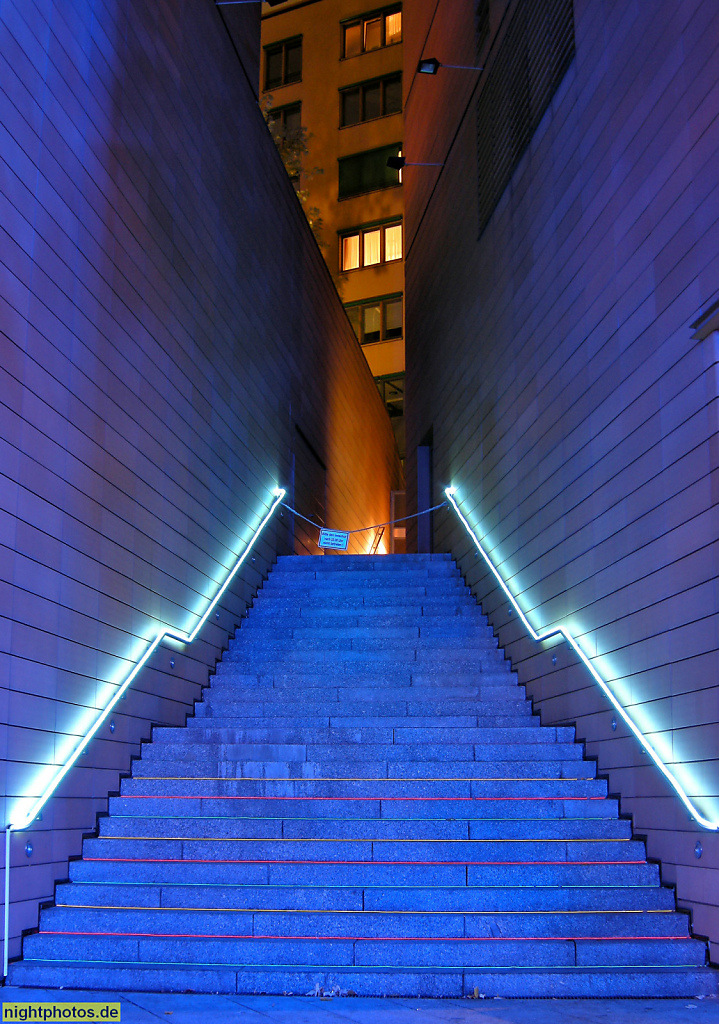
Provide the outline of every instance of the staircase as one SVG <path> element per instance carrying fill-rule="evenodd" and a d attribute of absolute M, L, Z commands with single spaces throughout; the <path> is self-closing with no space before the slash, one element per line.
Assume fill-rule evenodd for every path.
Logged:
<path fill-rule="evenodd" d="M 11 966 L 11 985 L 116 990 L 302 993 L 333 989 L 362 995 L 691 996 L 716 992 L 716 973 L 705 966 L 705 945 L 688 937 L 687 922 L 629 827 L 568 728 L 541 727 L 483 617 L 448 556 L 281 557 L 186 728 L 156 728 L 94 838 L 85 840 L 82 860 L 70 863 L 70 881 L 57 886 L 55 906 L 42 911 L 39 931 L 24 940 L 24 959 Z"/>

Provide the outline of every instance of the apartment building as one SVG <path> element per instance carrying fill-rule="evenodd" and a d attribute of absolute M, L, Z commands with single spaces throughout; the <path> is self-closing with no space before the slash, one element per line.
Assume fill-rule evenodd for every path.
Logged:
<path fill-rule="evenodd" d="M 275 136 L 304 150 L 289 168 L 351 322 L 392 419 L 400 450 L 404 454 L 403 404 L 405 359 L 404 332 L 404 238 L 402 172 L 387 167 L 387 158 L 401 153 L 403 141 L 402 87 L 403 5 L 395 3 L 377 7 L 375 0 L 288 0 L 263 4 L 260 97 Z"/>

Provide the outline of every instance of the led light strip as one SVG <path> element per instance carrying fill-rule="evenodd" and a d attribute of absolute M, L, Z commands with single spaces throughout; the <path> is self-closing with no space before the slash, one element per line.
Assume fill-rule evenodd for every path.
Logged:
<path fill-rule="evenodd" d="M 618 714 L 636 738 L 673 789 L 694 820 L 705 829 L 712 831 L 719 831 L 719 822 L 704 817 L 688 795 L 679 781 L 663 761 L 652 745 L 617 699 L 606 682 L 597 671 L 575 637 L 562 625 L 540 633 L 535 630 L 488 555 L 474 531 L 460 509 L 455 497 L 457 489 L 453 487 L 447 487 L 445 493 L 449 502 L 504 593 L 510 601 L 531 637 L 536 641 L 540 642 L 560 635 L 575 652 Z"/>
<path fill-rule="evenodd" d="M 13 832 L 22 831 L 33 823 L 62 780 L 78 760 L 87 746 L 158 647 L 167 638 L 187 645 L 193 642 L 231 584 L 237 573 L 277 508 L 282 502 L 287 490 L 277 487 L 272 493 L 274 500 L 223 583 L 190 634 L 172 629 L 161 630 L 149 644 L 145 652 L 125 678 L 112 698 L 101 712 L 91 727 L 79 742 L 66 762 L 56 773 L 51 781 L 26 814 L 6 826 L 5 859 L 4 954 L 4 977 L 8 972 L 9 919 L 10 838 Z"/>

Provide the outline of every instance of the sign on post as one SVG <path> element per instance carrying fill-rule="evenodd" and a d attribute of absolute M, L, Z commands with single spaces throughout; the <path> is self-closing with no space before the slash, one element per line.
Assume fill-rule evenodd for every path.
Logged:
<path fill-rule="evenodd" d="M 348 546 L 349 532 L 326 529 L 321 529 L 320 533 L 318 547 L 325 549 L 333 549 L 346 551 Z"/>

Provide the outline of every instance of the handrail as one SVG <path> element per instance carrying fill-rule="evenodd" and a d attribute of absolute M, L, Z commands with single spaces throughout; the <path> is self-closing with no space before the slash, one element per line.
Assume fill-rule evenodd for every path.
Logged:
<path fill-rule="evenodd" d="M 573 634 L 563 626 L 555 627 L 540 633 L 535 630 L 501 576 L 469 523 L 461 511 L 455 497 L 458 488 L 449 487 L 444 490 L 447 498 L 487 565 L 519 616 L 533 640 L 540 642 L 555 636 L 561 636 L 575 652 L 618 714 L 639 742 L 661 773 L 669 783 L 694 820 L 705 829 L 712 831 L 719 831 L 719 821 L 713 821 L 703 816 L 686 792 L 680 782 L 663 761 L 650 742 L 616 697 L 606 682 L 597 671 Z"/>
<path fill-rule="evenodd" d="M 10 886 L 10 839 L 13 832 L 22 831 L 35 821 L 42 809 L 53 794 L 62 780 L 82 754 L 88 743 L 95 735 L 154 652 L 166 638 L 185 644 L 193 642 L 226 591 L 260 535 L 285 496 L 287 490 L 277 487 L 272 493 L 274 500 L 223 583 L 190 633 L 172 629 L 160 630 L 131 670 L 93 724 L 76 746 L 67 761 L 59 769 L 43 792 L 24 815 L 6 826 L 5 853 L 4 959 L 3 968 L 3 977 L 7 977 L 8 967 Z"/>

